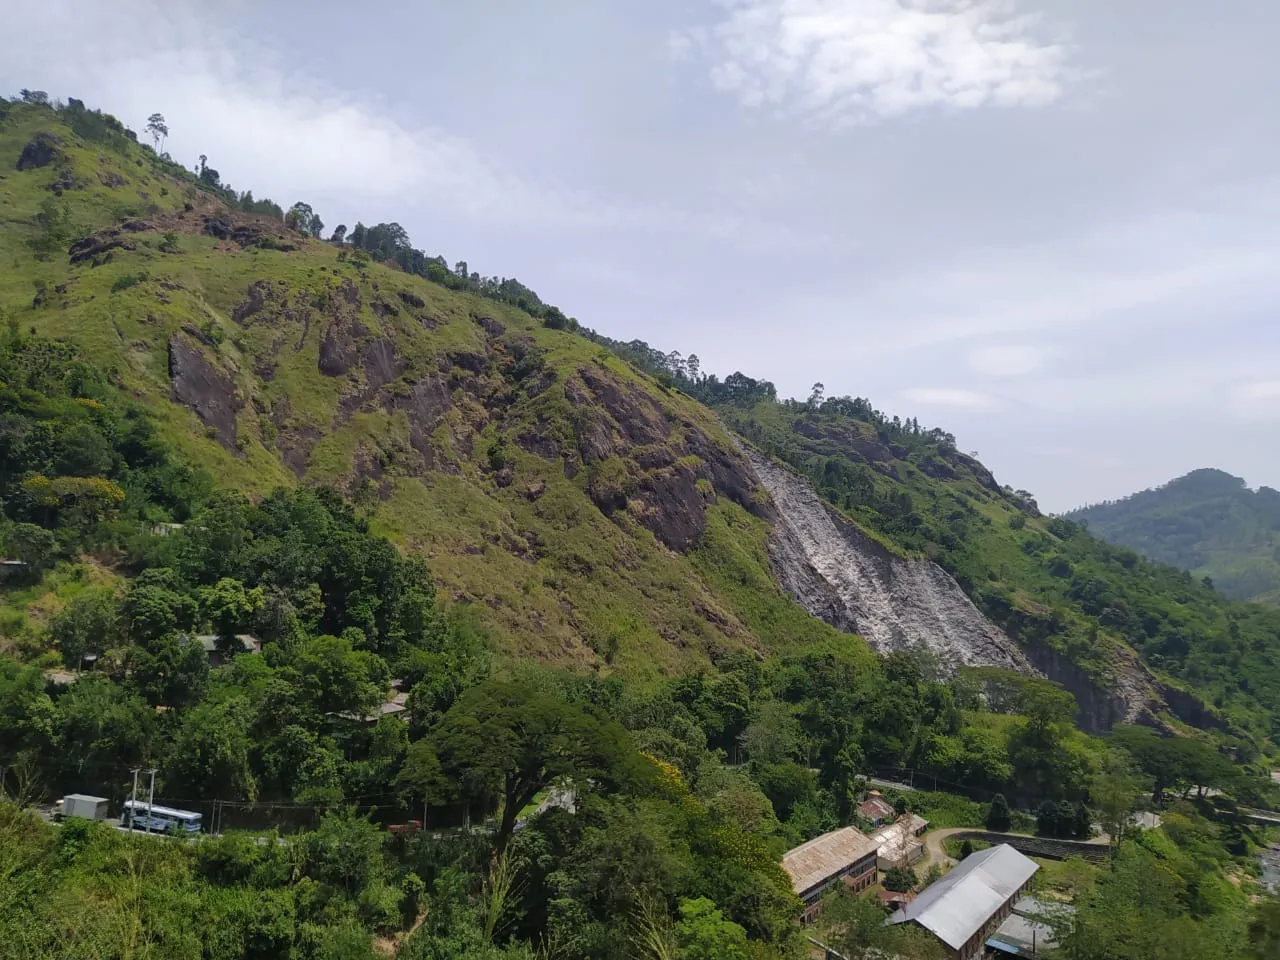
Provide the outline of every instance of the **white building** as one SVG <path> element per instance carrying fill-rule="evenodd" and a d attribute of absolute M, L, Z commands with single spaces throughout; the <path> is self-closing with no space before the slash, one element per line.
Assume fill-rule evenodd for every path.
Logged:
<path fill-rule="evenodd" d="M 941 942 L 952 960 L 973 960 L 983 955 L 986 941 L 1012 913 L 1014 904 L 1026 891 L 1039 865 L 1007 844 L 1001 844 L 972 854 L 948 873 L 887 919 L 888 924 L 912 922 L 927 930 Z"/>
<path fill-rule="evenodd" d="M 883 871 L 896 868 L 904 869 L 915 863 L 923 857 L 924 849 L 923 842 L 919 839 L 928 827 L 928 822 L 914 813 L 907 813 L 893 823 L 882 827 L 872 833 L 871 837 L 878 845 L 878 868 Z"/>

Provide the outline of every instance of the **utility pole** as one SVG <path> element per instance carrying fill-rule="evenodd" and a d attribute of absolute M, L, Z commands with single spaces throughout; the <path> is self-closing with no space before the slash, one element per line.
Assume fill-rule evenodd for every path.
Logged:
<path fill-rule="evenodd" d="M 148 801 L 148 813 L 146 833 L 151 833 L 152 812 L 154 793 L 154 788 L 155 776 L 157 772 L 157 768 L 152 768 L 148 771 L 150 775 L 150 785 Z"/>
<path fill-rule="evenodd" d="M 140 768 L 132 768 L 133 780 L 133 784 L 130 807 L 129 808 L 129 829 L 131 833 L 134 828 L 135 806 L 136 808 L 138 779 Z"/>

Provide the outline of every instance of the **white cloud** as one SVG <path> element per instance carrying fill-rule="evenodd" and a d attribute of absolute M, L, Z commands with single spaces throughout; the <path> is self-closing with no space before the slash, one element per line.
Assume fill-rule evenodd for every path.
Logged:
<path fill-rule="evenodd" d="M 751 107 L 769 105 L 834 125 L 896 116 L 928 107 L 1040 106 L 1058 99 L 1068 76 L 1065 47 L 1044 38 L 1037 18 L 1016 12 L 1015 0 L 725 0 L 726 16 L 710 30 L 697 29 L 674 35 L 669 49 L 687 58 L 696 47 L 707 57 L 713 85 Z"/>
<path fill-rule="evenodd" d="M 1275 218 L 1256 211 L 1264 198 L 1280 195 L 1280 180 L 1245 181 L 1227 190 L 1187 198 L 1188 209 L 1100 221 L 1082 232 L 1055 237 L 1039 243 L 962 249 L 948 258 L 921 259 L 898 272 L 886 272 L 852 293 L 803 292 L 786 303 L 786 312 L 820 328 L 853 316 L 877 317 L 879 322 L 860 332 L 858 339 L 840 343 L 850 360 L 885 359 L 926 349 L 951 350 L 964 360 L 986 342 L 1008 343 L 1071 338 L 1073 358 L 1087 361 L 1098 337 L 1124 330 L 1131 336 L 1170 337 L 1178 326 L 1198 327 L 1205 317 L 1239 311 L 1241 304 L 1273 305 L 1280 294 L 1275 264 L 1280 256 L 1280 229 Z M 777 335 L 793 337 L 793 329 Z"/>
<path fill-rule="evenodd" d="M 989 377 L 1020 377 L 1037 371 L 1042 368 L 1047 358 L 1047 351 L 1038 347 L 1022 345 L 998 345 L 978 348 L 970 351 L 966 359 L 970 368 L 975 372 Z"/>
<path fill-rule="evenodd" d="M 951 388 L 920 387 L 907 389 L 900 392 L 900 396 L 907 401 L 921 405 L 973 410 L 992 410 L 999 406 L 997 401 L 988 395 L 967 389 Z"/>
<path fill-rule="evenodd" d="M 427 191 L 449 198 L 475 216 L 545 214 L 546 198 L 488 163 L 463 139 L 431 127 L 401 123 L 377 104 L 341 93 L 322 78 L 291 74 L 279 55 L 187 10 L 144 0 L 124 0 L 109 7 L 72 0 L 55 0 L 30 11 L 30 24 L 8 24 L 22 44 L 0 43 L 5 63 L 0 75 L 48 85 L 52 95 L 81 97 L 91 106 L 100 105 L 137 129 L 153 110 L 167 115 L 172 132 L 166 147 L 175 159 L 191 167 L 203 152 L 228 182 L 287 203 L 296 198 L 339 194 L 361 200 L 398 197 L 412 191 Z M 86 53 L 69 59 L 56 53 L 63 44 Z"/>
<path fill-rule="evenodd" d="M 1231 392 L 1230 407 L 1235 414 L 1245 419 L 1262 420 L 1280 420 L 1280 380 L 1261 380 L 1238 385 Z"/>
<path fill-rule="evenodd" d="M 406 119 L 384 102 L 346 92 L 325 77 L 292 70 L 289 57 L 228 28 L 238 19 L 151 0 L 121 0 L 108 6 L 84 0 L 51 0 L 18 9 L 0 36 L 0 85 L 44 87 L 54 97 L 76 96 L 115 115 L 137 130 L 154 110 L 165 114 L 172 132 L 165 147 L 176 160 L 193 167 L 201 153 L 231 186 L 287 205 L 302 198 L 324 212 L 337 205 L 370 219 L 412 216 L 416 210 L 445 211 L 475 223 L 550 231 L 636 230 L 663 235 L 682 234 L 725 243 L 750 252 L 813 248 L 830 240 L 752 217 L 678 207 L 627 196 L 603 196 L 560 183 L 523 176 L 463 135 Z M 73 58 L 63 55 L 68 48 L 82 52 Z"/>

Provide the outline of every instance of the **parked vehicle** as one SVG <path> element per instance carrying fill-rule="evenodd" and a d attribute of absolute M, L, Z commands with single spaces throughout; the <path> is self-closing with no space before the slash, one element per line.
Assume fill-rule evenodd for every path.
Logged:
<path fill-rule="evenodd" d="M 109 799 L 79 794 L 70 794 L 55 802 L 53 815 L 55 819 L 60 820 L 66 817 L 73 817 L 94 820 L 104 820 L 108 818 Z"/>
<path fill-rule="evenodd" d="M 202 814 L 200 813 L 157 805 L 150 805 L 145 801 L 136 801 L 130 800 L 125 802 L 120 819 L 121 826 L 129 827 L 131 823 L 134 830 L 138 830 L 163 833 L 199 833 L 202 829 Z"/>

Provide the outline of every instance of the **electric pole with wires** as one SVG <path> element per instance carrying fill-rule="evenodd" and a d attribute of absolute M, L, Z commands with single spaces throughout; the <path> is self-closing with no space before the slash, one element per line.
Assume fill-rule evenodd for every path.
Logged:
<path fill-rule="evenodd" d="M 146 831 L 149 835 L 151 831 L 152 814 L 154 795 L 155 776 L 157 772 L 157 768 L 151 768 L 148 772 L 150 775 L 150 784 L 148 800 L 148 811 Z"/>
<path fill-rule="evenodd" d="M 134 828 L 134 821 L 137 798 L 138 776 L 140 772 L 140 768 L 133 768 L 131 771 L 133 775 L 133 785 L 129 810 L 128 827 L 131 833 Z"/>

